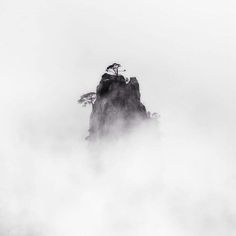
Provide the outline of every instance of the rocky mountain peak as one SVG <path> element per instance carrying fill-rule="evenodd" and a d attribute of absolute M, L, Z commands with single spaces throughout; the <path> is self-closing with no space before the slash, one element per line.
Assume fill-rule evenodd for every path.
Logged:
<path fill-rule="evenodd" d="M 121 133 L 134 126 L 137 122 L 145 120 L 150 118 L 150 112 L 147 112 L 145 106 L 141 103 L 140 98 L 141 96 L 138 81 L 136 77 L 125 78 L 123 75 L 118 74 L 116 67 L 116 73 L 111 74 L 107 73 L 103 74 L 101 79 L 96 89 L 96 93 L 90 93 L 83 95 L 79 101 L 81 103 L 87 103 L 87 102 L 92 104 L 92 111 L 90 116 L 89 133 L 88 139 L 91 140 L 99 138 L 116 133 Z"/>

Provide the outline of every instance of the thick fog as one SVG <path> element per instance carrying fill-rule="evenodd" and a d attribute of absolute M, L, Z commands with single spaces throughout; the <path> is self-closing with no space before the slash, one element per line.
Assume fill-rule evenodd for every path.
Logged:
<path fill-rule="evenodd" d="M 203 0 L 195 1 L 179 0 L 154 1 L 150 0 L 126 1 L 59 0 L 23 1 L 1 0 L 0 5 L 0 104 L 1 111 L 0 126 L 0 236 L 96 236 L 100 235 L 147 236 L 227 236 L 236 235 L 236 177 L 235 173 L 236 91 L 236 58 L 235 1 Z M 114 61 L 123 65 L 129 76 L 136 76 L 140 83 L 141 99 L 147 109 L 160 114 L 158 122 L 148 125 L 142 124 L 133 131 L 117 140 L 96 145 L 91 145 L 83 139 L 87 136 L 88 123 L 91 107 L 83 108 L 76 102 L 84 92 L 94 91 L 105 68 Z"/>

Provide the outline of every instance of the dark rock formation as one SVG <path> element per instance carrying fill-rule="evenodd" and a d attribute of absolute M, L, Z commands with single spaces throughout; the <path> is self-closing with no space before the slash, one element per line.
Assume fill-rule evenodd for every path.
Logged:
<path fill-rule="evenodd" d="M 136 122 L 141 120 L 148 119 L 148 117 L 145 106 L 140 102 L 140 98 L 139 83 L 135 77 L 131 77 L 129 82 L 126 82 L 125 78 L 121 75 L 112 75 L 105 73 L 102 78 L 96 90 L 96 99 L 92 106 L 92 112 L 90 118 L 90 123 L 89 134 L 88 139 L 93 139 L 100 138 L 107 135 L 112 134 L 126 130 L 133 126 Z"/>

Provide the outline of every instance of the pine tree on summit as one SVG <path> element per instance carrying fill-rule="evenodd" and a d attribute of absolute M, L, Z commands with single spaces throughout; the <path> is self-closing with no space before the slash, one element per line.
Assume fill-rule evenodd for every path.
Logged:
<path fill-rule="evenodd" d="M 106 69 L 107 72 L 109 72 L 114 75 L 118 76 L 119 74 L 119 72 L 124 72 L 127 70 L 119 71 L 119 69 L 121 66 L 121 65 L 117 63 L 113 63 L 113 64 L 108 66 Z"/>

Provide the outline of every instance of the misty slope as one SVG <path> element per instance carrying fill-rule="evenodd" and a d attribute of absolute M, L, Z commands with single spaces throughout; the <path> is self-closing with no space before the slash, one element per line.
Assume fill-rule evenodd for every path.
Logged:
<path fill-rule="evenodd" d="M 138 120 L 144 120 L 148 118 L 145 106 L 141 103 L 140 98 L 140 93 L 138 80 L 134 77 L 131 77 L 129 82 L 126 84 L 125 78 L 121 75 L 112 75 L 105 73 L 102 78 L 96 90 L 96 100 L 93 105 L 91 114 L 90 119 L 89 138 L 93 139 L 97 137 L 101 137 L 107 134 L 113 133 L 114 129 L 118 129 L 122 132 L 123 130 L 133 126 Z"/>

